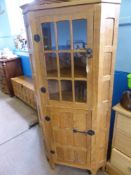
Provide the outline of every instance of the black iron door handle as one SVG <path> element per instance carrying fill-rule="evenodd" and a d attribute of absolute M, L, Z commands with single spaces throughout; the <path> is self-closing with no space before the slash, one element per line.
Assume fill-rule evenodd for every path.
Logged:
<path fill-rule="evenodd" d="M 80 133 L 86 135 L 90 135 L 91 136 L 95 135 L 95 131 L 92 130 L 82 131 L 75 129 L 73 129 L 73 132 L 76 133 Z"/>

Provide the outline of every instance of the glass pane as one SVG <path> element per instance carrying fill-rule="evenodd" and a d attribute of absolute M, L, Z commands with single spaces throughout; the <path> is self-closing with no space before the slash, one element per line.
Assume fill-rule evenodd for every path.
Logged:
<path fill-rule="evenodd" d="M 71 54 L 69 53 L 60 53 L 59 55 L 60 69 L 60 76 L 63 77 L 71 77 Z"/>
<path fill-rule="evenodd" d="M 70 48 L 70 26 L 69 21 L 62 21 L 57 23 L 58 38 L 58 49 L 61 50 L 69 50 Z"/>
<path fill-rule="evenodd" d="M 57 63 L 56 54 L 54 53 L 47 53 L 45 54 L 46 66 L 47 76 L 50 77 L 57 77 L 58 74 L 57 69 Z"/>
<path fill-rule="evenodd" d="M 55 35 L 54 27 L 54 23 L 43 23 L 42 26 L 43 39 L 44 45 L 44 49 L 47 50 L 56 50 Z"/>
<path fill-rule="evenodd" d="M 72 24 L 73 26 L 73 39 L 74 49 L 84 49 L 87 44 L 87 20 L 85 19 L 81 19 L 77 20 L 73 20 Z"/>
<path fill-rule="evenodd" d="M 74 53 L 74 76 L 78 78 L 86 78 L 87 77 L 86 66 L 86 54 L 84 53 Z"/>
<path fill-rule="evenodd" d="M 48 84 L 49 98 L 52 100 L 59 100 L 59 92 L 58 81 L 56 80 L 48 80 Z"/>
<path fill-rule="evenodd" d="M 87 100 L 86 101 L 87 97 L 87 85 L 86 81 L 75 81 L 75 101 L 80 102 L 86 102 Z"/>
<path fill-rule="evenodd" d="M 72 101 L 73 100 L 72 93 L 72 82 L 68 80 L 63 80 L 62 82 L 61 80 L 62 92 L 62 100 L 67 101 Z"/>

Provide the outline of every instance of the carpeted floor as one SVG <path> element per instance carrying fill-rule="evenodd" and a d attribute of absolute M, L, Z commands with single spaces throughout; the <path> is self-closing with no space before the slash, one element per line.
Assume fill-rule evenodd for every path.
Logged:
<path fill-rule="evenodd" d="M 11 99 L 11 98 L 1 93 L 0 94 L 0 142 L 3 144 L 0 144 L 0 175 L 88 175 L 87 171 L 82 170 L 74 168 L 71 168 L 63 166 L 57 166 L 54 170 L 50 168 L 45 156 L 42 138 L 39 126 L 38 125 L 31 128 L 29 127 L 32 122 L 36 121 L 36 115 L 34 111 L 17 99 L 15 98 Z M 98 175 L 106 175 L 102 172 L 99 172 Z"/>
<path fill-rule="evenodd" d="M 87 171 L 74 168 L 71 168 L 63 166 L 57 166 L 54 170 L 50 168 L 45 156 L 41 133 L 40 132 L 40 127 L 36 126 L 23 133 L 23 134 L 0 146 L 0 175 L 88 175 Z M 102 172 L 99 172 L 98 175 L 106 175 Z"/>
<path fill-rule="evenodd" d="M 35 111 L 31 108 L 18 99 L 14 97 L 15 98 L 10 98 L 9 96 L 4 94 L 1 91 L 0 94 L 0 145 L 17 136 L 29 129 L 29 127 L 33 124 L 37 122 L 37 115 Z"/>

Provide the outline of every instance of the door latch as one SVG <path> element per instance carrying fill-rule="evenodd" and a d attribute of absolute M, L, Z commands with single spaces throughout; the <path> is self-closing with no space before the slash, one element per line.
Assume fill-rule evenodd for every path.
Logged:
<path fill-rule="evenodd" d="M 91 136 L 95 135 L 95 131 L 91 130 L 84 131 L 80 131 L 76 129 L 73 129 L 73 132 L 76 133 L 80 133 L 86 135 L 90 135 Z"/>

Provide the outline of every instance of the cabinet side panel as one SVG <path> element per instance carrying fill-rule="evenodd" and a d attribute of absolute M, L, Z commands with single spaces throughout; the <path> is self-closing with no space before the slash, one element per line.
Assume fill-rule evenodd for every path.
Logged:
<path fill-rule="evenodd" d="M 105 3 L 101 4 L 101 7 L 97 5 L 97 11 L 100 7 L 101 9 L 101 16 L 100 27 L 100 31 L 99 36 L 100 34 L 99 47 L 99 57 L 98 84 L 97 105 L 97 129 L 96 144 L 96 148 L 98 152 L 97 161 L 96 159 L 97 165 L 97 166 L 101 167 L 105 165 L 106 160 L 108 141 L 109 130 L 110 122 L 111 107 L 112 99 L 113 84 L 114 78 L 114 72 L 115 58 L 117 43 L 118 23 L 119 15 L 119 11 L 120 5 L 116 4 L 103 4 Z"/>

